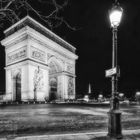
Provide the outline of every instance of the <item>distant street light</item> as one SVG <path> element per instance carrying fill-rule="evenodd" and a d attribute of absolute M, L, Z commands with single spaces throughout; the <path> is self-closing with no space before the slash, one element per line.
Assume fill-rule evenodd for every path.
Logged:
<path fill-rule="evenodd" d="M 109 120 L 108 123 L 108 136 L 117 138 L 121 138 L 122 137 L 121 120 L 121 113 L 119 109 L 119 102 L 117 88 L 118 88 L 118 84 L 119 68 L 117 64 L 117 27 L 119 26 L 121 19 L 123 11 L 123 10 L 119 5 L 119 4 L 116 0 L 115 3 L 109 12 L 109 16 L 112 29 L 113 35 L 112 58 L 112 69 L 114 68 L 116 69 L 116 73 L 114 73 L 111 75 L 112 91 L 112 95 L 110 103 L 110 109 L 108 113 Z"/>
<path fill-rule="evenodd" d="M 89 94 L 91 94 L 91 86 L 89 82 L 88 93 Z"/>
<path fill-rule="evenodd" d="M 138 104 L 140 105 L 140 92 L 139 91 L 135 93 L 137 94 L 135 96 Z"/>
<path fill-rule="evenodd" d="M 121 99 L 124 95 L 124 93 L 119 93 L 119 97 L 121 97 Z"/>

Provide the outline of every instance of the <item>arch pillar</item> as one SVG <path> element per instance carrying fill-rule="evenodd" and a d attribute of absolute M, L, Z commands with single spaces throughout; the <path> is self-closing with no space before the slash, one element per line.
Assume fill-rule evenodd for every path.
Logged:
<path fill-rule="evenodd" d="M 60 75 L 61 81 L 62 88 L 61 86 L 62 90 L 62 94 L 61 94 L 63 99 L 65 100 L 68 99 L 75 99 L 75 77 L 70 75 L 66 72 L 62 72 L 61 77 Z"/>

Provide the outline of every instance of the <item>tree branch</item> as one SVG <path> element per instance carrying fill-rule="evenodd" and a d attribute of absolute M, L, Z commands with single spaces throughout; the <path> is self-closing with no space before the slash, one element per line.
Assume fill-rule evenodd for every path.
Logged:
<path fill-rule="evenodd" d="M 3 8 L 6 9 L 16 0 L 12 0 L 8 2 L 8 4 Z"/>
<path fill-rule="evenodd" d="M 66 7 L 68 3 L 68 0 L 63 0 L 65 1 L 61 4 L 58 4 L 56 0 L 45 1 L 41 0 L 37 0 L 37 1 L 42 2 L 46 4 L 52 5 L 53 6 L 53 10 L 47 15 L 42 14 L 42 12 L 36 9 L 26 0 L 0 0 L 0 19 L 5 19 L 5 18 L 12 22 L 12 24 L 16 21 L 20 19 L 19 14 L 19 13 L 25 9 L 28 11 L 32 11 L 33 12 L 43 21 L 51 28 L 56 28 L 62 24 L 63 23 L 69 28 L 72 30 L 76 30 L 76 29 L 69 25 L 69 24 L 63 17 L 59 16 L 59 12 L 65 8 L 63 7 Z M 21 9 L 22 7 L 23 9 Z"/>

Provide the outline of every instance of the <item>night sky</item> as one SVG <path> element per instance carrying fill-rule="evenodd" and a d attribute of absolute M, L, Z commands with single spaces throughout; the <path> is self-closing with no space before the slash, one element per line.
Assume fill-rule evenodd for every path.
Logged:
<path fill-rule="evenodd" d="M 93 94 L 97 94 L 102 93 L 104 96 L 111 93 L 111 78 L 105 78 L 105 70 L 110 69 L 112 61 L 112 31 L 110 27 L 110 24 L 108 16 L 108 11 L 111 7 L 114 1 L 112 0 L 69 0 L 69 5 L 61 13 L 71 26 L 78 28 L 75 32 L 67 28 L 64 24 L 60 27 L 52 30 L 57 34 L 64 39 L 77 48 L 76 53 L 79 57 L 76 64 L 76 90 L 77 94 L 83 94 L 87 93 L 88 89 L 88 84 L 90 83 L 92 87 Z M 124 10 L 124 12 L 121 23 L 118 29 L 118 64 L 120 67 L 119 90 L 119 92 L 123 92 L 127 96 L 134 95 L 137 90 L 140 90 L 140 44 L 139 46 L 140 38 L 140 9 L 139 0 L 119 0 L 120 4 Z M 0 89 L 1 91 L 5 90 L 5 74 L 3 69 L 4 67 L 4 49 L 2 46 L 0 49 L 0 78 L 1 76 L 0 85 Z M 2 33 L 2 27 L 1 30 L 1 38 L 4 37 Z"/>

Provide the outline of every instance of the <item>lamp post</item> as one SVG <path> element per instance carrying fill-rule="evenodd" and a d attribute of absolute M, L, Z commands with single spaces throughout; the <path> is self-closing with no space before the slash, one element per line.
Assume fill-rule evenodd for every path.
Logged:
<path fill-rule="evenodd" d="M 123 10 L 119 5 L 119 4 L 116 0 L 115 3 L 109 12 L 109 16 L 112 29 L 113 36 L 112 41 L 113 41 L 112 48 L 112 69 L 116 68 L 116 74 L 115 72 L 112 76 L 111 74 L 112 91 L 112 95 L 110 103 L 110 109 L 108 113 L 109 120 L 108 123 L 108 136 L 117 138 L 121 138 L 122 137 L 121 122 L 121 113 L 119 109 L 119 102 L 117 88 L 118 88 L 118 84 L 119 68 L 117 62 L 117 29 L 120 23 L 123 11 Z"/>

